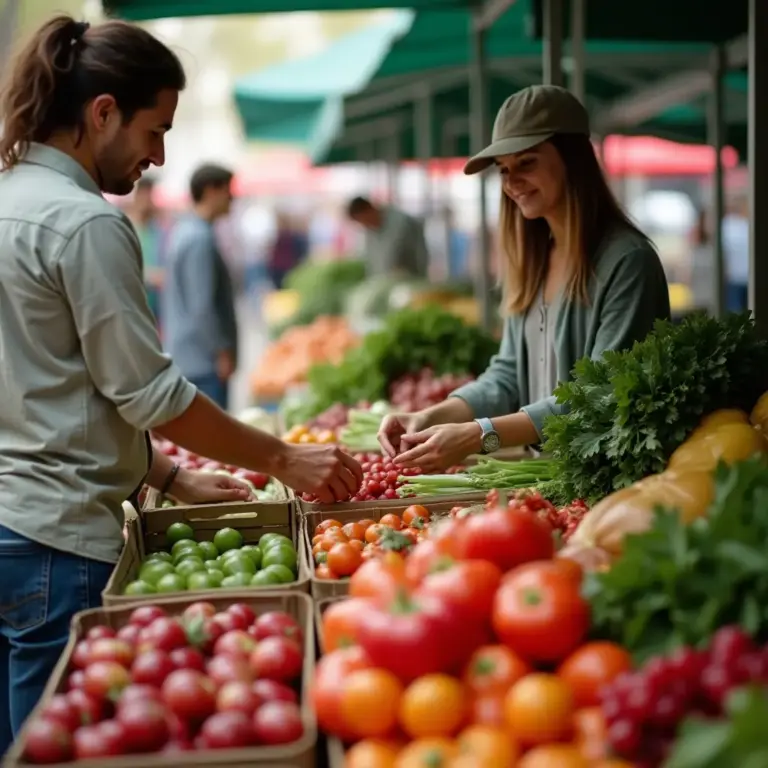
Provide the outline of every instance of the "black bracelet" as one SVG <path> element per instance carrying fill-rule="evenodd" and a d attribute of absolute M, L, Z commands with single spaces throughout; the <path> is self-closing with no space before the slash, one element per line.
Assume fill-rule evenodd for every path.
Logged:
<path fill-rule="evenodd" d="M 180 469 L 180 465 L 175 462 L 168 476 L 161 489 L 161 494 L 163 495 L 167 494 L 176 478 L 177 475 Z"/>

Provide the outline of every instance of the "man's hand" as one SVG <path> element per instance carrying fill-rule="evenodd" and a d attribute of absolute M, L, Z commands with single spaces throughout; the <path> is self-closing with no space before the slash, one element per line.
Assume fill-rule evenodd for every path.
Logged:
<path fill-rule="evenodd" d="M 189 505 L 207 503 L 216 503 L 228 501 L 248 501 L 253 499 L 250 487 L 241 481 L 225 475 L 211 472 L 197 471 L 190 471 L 181 469 L 170 488 L 168 493 L 182 503 Z"/>
<path fill-rule="evenodd" d="M 220 380 L 224 381 L 228 381 L 234 373 L 236 368 L 234 356 L 230 350 L 223 350 L 219 352 L 217 359 L 217 374 Z"/>
<path fill-rule="evenodd" d="M 287 446 L 287 457 L 285 469 L 277 476 L 285 485 L 297 491 L 315 494 L 320 502 L 327 503 L 346 501 L 359 490 L 363 479 L 362 467 L 354 458 L 335 445 L 320 445 L 305 444 Z"/>

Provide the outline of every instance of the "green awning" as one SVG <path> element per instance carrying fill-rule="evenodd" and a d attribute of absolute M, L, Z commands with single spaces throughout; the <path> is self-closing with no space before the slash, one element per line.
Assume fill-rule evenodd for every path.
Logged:
<path fill-rule="evenodd" d="M 388 8 L 411 8 L 415 10 L 458 9 L 465 8 L 472 4 L 472 0 L 102 0 L 104 12 L 108 15 L 134 21 L 178 17 L 306 11 L 349 11 Z"/>
<path fill-rule="evenodd" d="M 326 141 L 341 129 L 343 114 L 343 97 L 363 88 L 378 68 L 395 38 L 407 31 L 413 19 L 413 11 L 399 10 L 384 20 L 343 37 L 318 54 L 281 63 L 239 79 L 235 85 L 234 97 L 247 139 L 272 142 L 311 143 Z"/>

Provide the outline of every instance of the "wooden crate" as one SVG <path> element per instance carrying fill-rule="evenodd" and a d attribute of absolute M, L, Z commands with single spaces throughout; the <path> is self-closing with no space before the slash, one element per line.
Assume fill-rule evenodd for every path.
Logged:
<path fill-rule="evenodd" d="M 110 758 L 106 760 L 92 760 L 55 764 L 55 768 L 67 768 L 72 765 L 101 766 L 108 764 L 110 768 L 177 768 L 181 765 L 209 768 L 247 768 L 251 766 L 267 766 L 271 768 L 315 768 L 316 760 L 317 725 L 310 703 L 309 690 L 314 673 L 315 659 L 314 618 L 311 598 L 296 592 L 275 592 L 259 594 L 250 589 L 238 592 L 232 591 L 226 594 L 206 593 L 206 599 L 219 610 L 234 602 L 242 602 L 250 606 L 258 614 L 275 610 L 286 611 L 298 621 L 304 634 L 304 666 L 302 672 L 302 708 L 304 735 L 295 743 L 278 747 L 256 747 L 244 749 L 193 751 L 184 753 L 182 758 L 177 754 L 148 753 Z M 45 689 L 40 701 L 27 722 L 42 710 L 53 695 L 64 691 L 71 666 L 70 660 L 77 642 L 95 625 L 105 624 L 118 629 L 126 624 L 135 605 L 85 611 L 74 615 L 68 643 Z M 156 596 L 154 603 L 162 607 L 171 615 L 179 615 L 198 598 L 192 596 L 176 598 Z M 25 741 L 25 726 L 6 756 L 3 765 L 7 768 L 31 765 L 23 759 L 23 745 Z"/>
<path fill-rule="evenodd" d="M 250 588 L 256 594 L 266 591 L 283 590 L 307 592 L 310 585 L 306 557 L 301 554 L 302 546 L 292 502 L 286 502 L 230 505 L 219 504 L 186 508 L 171 507 L 144 512 L 138 517 L 126 523 L 126 542 L 116 566 L 102 594 L 102 602 L 107 606 L 116 606 L 139 602 L 153 602 L 164 595 L 123 595 L 122 591 L 129 582 L 136 580 L 142 560 L 150 553 L 168 548 L 164 532 L 174 522 L 187 522 L 199 538 L 212 538 L 215 532 L 224 527 L 232 527 L 242 534 L 246 543 L 255 543 L 267 532 L 281 533 L 291 538 L 299 554 L 298 577 L 294 583 Z M 217 589 L 172 593 L 176 595 L 206 600 L 213 596 L 231 593 L 228 589 Z M 226 512 L 236 506 L 241 509 L 236 513 Z"/>
<path fill-rule="evenodd" d="M 309 574 L 311 593 L 316 600 L 323 600 L 347 595 L 349 590 L 349 578 L 330 580 L 315 579 L 314 574 L 314 562 L 311 550 L 311 540 L 314 529 L 323 520 L 332 518 L 344 523 L 357 521 L 366 518 L 378 521 L 387 513 L 401 514 L 410 505 L 409 500 L 401 500 L 395 505 L 381 505 L 374 502 L 338 505 L 329 509 L 305 511 L 301 516 L 300 528 L 301 548 L 300 555 Z M 485 493 L 479 498 L 470 501 L 462 497 L 448 500 L 441 496 L 439 502 L 424 503 L 420 500 L 411 502 L 425 506 L 431 513 L 448 513 L 455 505 L 468 505 L 485 500 Z"/>
<path fill-rule="evenodd" d="M 448 494 L 367 501 L 355 501 L 327 504 L 312 502 L 307 502 L 297 497 L 299 511 L 304 516 L 312 513 L 321 512 L 328 513 L 327 516 L 334 517 L 351 510 L 355 511 L 369 509 L 371 513 L 362 515 L 358 519 L 364 517 L 373 517 L 373 509 L 386 509 L 382 514 L 402 509 L 412 504 L 416 504 L 430 508 L 437 504 L 443 504 L 450 500 L 452 506 L 459 504 L 471 504 L 484 501 L 487 495 L 487 491 L 473 491 L 462 494 L 446 495 Z"/>
<path fill-rule="evenodd" d="M 292 493 L 288 488 L 278 481 L 272 480 L 276 484 L 277 492 L 277 496 L 274 500 L 241 502 L 222 502 L 215 505 L 223 508 L 244 506 L 251 507 L 257 507 L 260 505 L 270 505 L 283 502 L 288 501 L 292 498 Z M 163 507 L 165 498 L 158 489 L 150 488 L 147 493 L 146 499 L 142 506 L 142 511 L 153 511 L 159 509 L 166 509 L 169 507 Z M 193 510 L 203 505 L 188 505 L 174 504 L 173 508 L 181 510 Z"/>

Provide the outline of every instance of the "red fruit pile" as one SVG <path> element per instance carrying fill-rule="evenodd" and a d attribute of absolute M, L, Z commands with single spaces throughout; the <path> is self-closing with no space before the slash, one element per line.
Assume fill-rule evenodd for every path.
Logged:
<path fill-rule="evenodd" d="M 211 603 L 200 602 L 190 605 L 181 617 L 170 617 L 158 606 L 141 606 L 133 611 L 127 624 L 118 631 L 108 626 L 94 626 L 75 648 L 65 692 L 54 695 L 28 727 L 23 753 L 29 762 L 41 764 L 136 753 L 169 752 L 279 745 L 293 742 L 304 734 L 296 687 L 301 677 L 304 655 L 302 631 L 291 615 L 273 611 L 257 616 L 247 604 L 237 603 L 218 613 Z"/>
<path fill-rule="evenodd" d="M 407 412 L 415 412 L 439 403 L 446 399 L 454 390 L 474 379 L 471 375 L 465 375 L 445 374 L 437 377 L 431 368 L 426 368 L 415 374 L 407 374 L 394 381 L 390 386 L 389 395 L 389 400 L 396 410 Z"/>
<path fill-rule="evenodd" d="M 640 768 L 654 768 L 661 765 L 668 753 L 678 725 L 690 714 L 717 717 L 722 714 L 724 702 L 730 691 L 749 683 L 768 683 L 768 645 L 759 648 L 740 628 L 728 626 L 721 629 L 715 634 L 708 649 L 699 651 L 684 647 L 669 657 L 656 657 L 634 672 L 622 675 L 602 691 L 602 708 L 608 727 L 608 738 L 614 751 Z"/>

